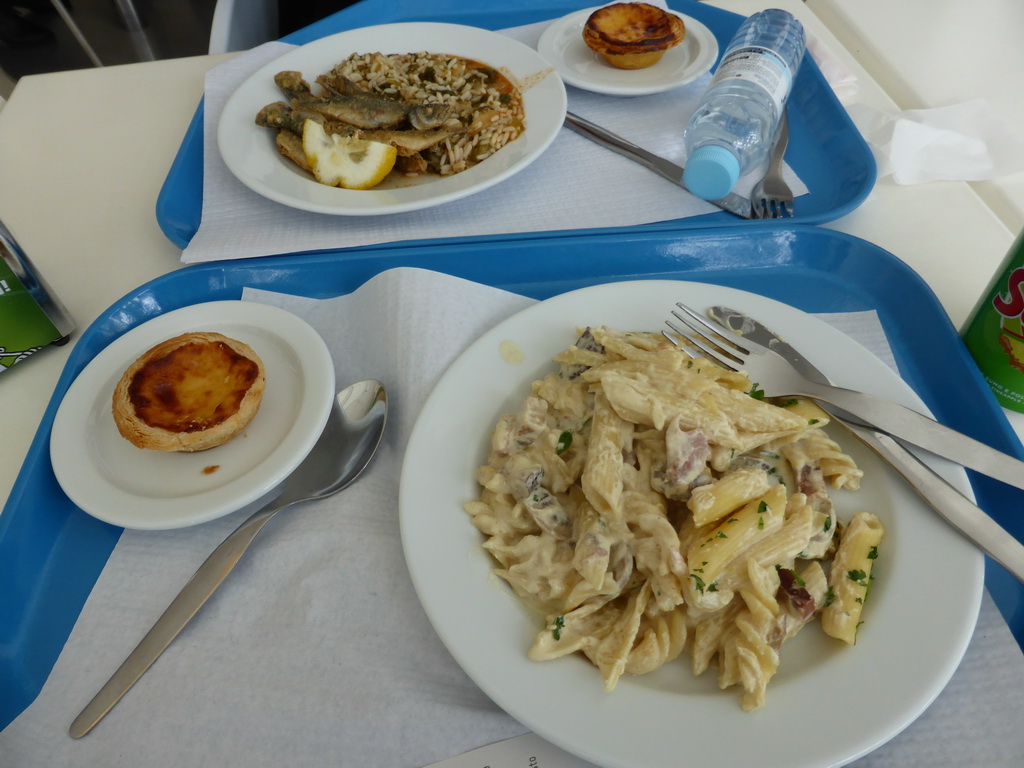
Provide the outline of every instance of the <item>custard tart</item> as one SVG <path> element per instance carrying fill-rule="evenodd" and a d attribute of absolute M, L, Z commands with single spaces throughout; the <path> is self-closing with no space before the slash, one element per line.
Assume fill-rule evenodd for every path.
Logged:
<path fill-rule="evenodd" d="M 137 447 L 157 451 L 201 451 L 223 444 L 236 436 L 246 428 L 258 411 L 265 388 L 265 369 L 259 357 L 247 344 L 218 333 L 206 332 L 191 332 L 164 341 L 144 353 L 124 372 L 114 389 L 112 412 L 119 433 Z"/>
<path fill-rule="evenodd" d="M 589 48 L 599 54 L 611 65 L 621 69 L 639 69 L 652 66 L 670 49 L 678 45 L 685 37 L 685 23 L 678 16 L 646 3 L 618 3 L 597 9 L 588 17 L 583 30 L 583 40 Z"/>

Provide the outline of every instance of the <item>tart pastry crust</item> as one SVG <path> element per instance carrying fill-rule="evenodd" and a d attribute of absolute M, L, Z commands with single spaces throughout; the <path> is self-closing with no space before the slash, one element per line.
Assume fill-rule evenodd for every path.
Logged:
<path fill-rule="evenodd" d="M 630 2 L 605 6 L 592 13 L 585 24 L 582 35 L 587 46 L 600 55 L 610 64 L 620 69 L 638 69 L 652 66 L 671 48 L 679 44 L 685 37 L 685 24 L 681 18 L 649 4 Z"/>
<path fill-rule="evenodd" d="M 246 428 L 259 409 L 265 387 L 265 369 L 259 356 L 246 344 L 218 333 L 206 332 L 191 332 L 164 341 L 144 353 L 124 372 L 113 391 L 112 413 L 119 433 L 137 447 L 157 451 L 201 451 L 226 443 Z"/>

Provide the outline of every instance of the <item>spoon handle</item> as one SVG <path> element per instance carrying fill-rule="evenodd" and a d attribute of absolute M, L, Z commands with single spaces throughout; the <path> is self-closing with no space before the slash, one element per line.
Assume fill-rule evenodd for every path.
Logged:
<path fill-rule="evenodd" d="M 287 505 L 276 500 L 249 517 L 217 547 L 197 570 L 138 645 L 72 723 L 69 730 L 70 736 L 77 739 L 85 735 L 101 720 L 148 669 L 196 614 L 229 574 L 259 532 L 280 509 Z"/>

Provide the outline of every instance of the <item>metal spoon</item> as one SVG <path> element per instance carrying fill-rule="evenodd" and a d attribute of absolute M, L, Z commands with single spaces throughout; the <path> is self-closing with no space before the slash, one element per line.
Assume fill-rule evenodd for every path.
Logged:
<path fill-rule="evenodd" d="M 225 579 L 259 532 L 277 512 L 299 502 L 324 498 L 337 493 L 351 484 L 368 464 L 380 445 L 387 418 L 387 396 L 384 386 L 377 380 L 363 380 L 337 393 L 331 414 L 322 434 L 310 453 L 288 478 L 284 489 L 276 499 L 252 515 L 221 543 L 198 569 L 136 648 L 70 726 L 69 733 L 74 739 L 84 736 L 101 720 L 162 653 Z"/>

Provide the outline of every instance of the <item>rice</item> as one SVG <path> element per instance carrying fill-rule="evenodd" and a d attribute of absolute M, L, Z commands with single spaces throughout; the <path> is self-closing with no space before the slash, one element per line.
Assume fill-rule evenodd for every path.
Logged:
<path fill-rule="evenodd" d="M 404 54 L 354 54 L 335 67 L 332 74 L 343 76 L 356 85 L 372 93 L 388 97 L 408 105 L 442 103 L 452 107 L 453 117 L 449 124 L 455 128 L 452 136 L 421 153 L 430 171 L 445 176 L 460 172 L 482 161 L 519 136 L 524 129 L 524 112 L 520 90 L 497 70 L 479 62 L 447 55 L 419 52 Z"/>

